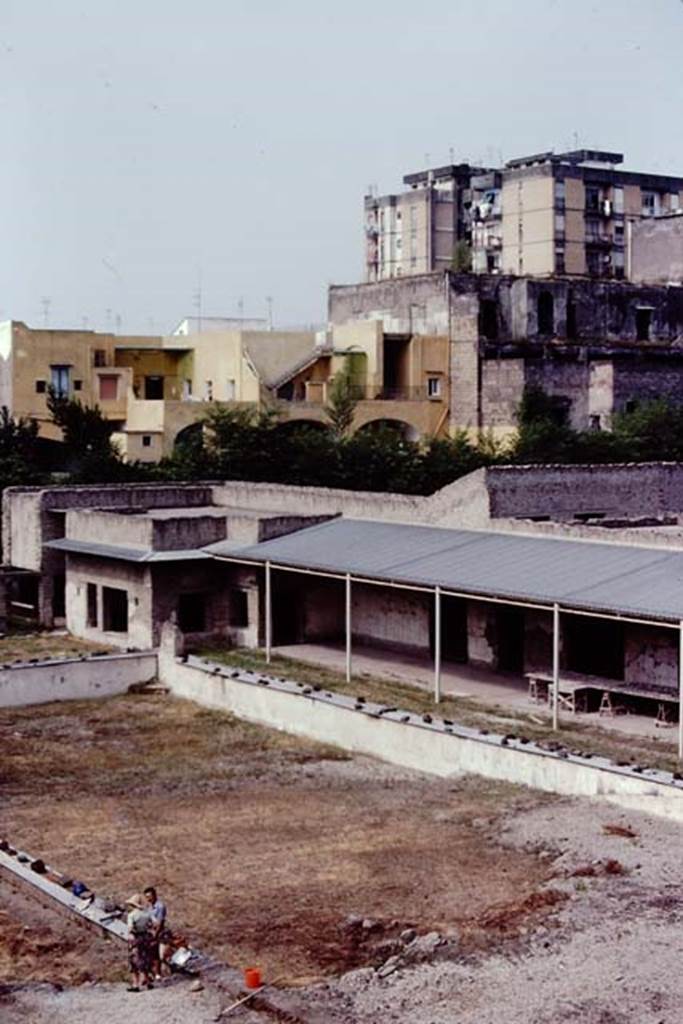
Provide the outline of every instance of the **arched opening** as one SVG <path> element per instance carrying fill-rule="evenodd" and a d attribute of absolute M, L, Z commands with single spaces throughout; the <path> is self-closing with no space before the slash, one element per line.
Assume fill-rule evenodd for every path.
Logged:
<path fill-rule="evenodd" d="M 537 314 L 538 332 L 540 335 L 553 336 L 555 328 L 554 321 L 554 298 L 551 292 L 543 290 L 539 293 L 537 303 Z"/>
<path fill-rule="evenodd" d="M 179 450 L 195 449 L 202 446 L 203 442 L 203 424 L 200 422 L 195 422 L 181 429 L 176 436 L 174 442 L 174 450 Z"/>
<path fill-rule="evenodd" d="M 369 434 L 388 434 L 392 433 L 402 440 L 415 441 L 419 439 L 419 431 L 412 425 L 404 421 L 387 418 L 379 418 L 370 421 L 361 426 L 356 433 Z"/>

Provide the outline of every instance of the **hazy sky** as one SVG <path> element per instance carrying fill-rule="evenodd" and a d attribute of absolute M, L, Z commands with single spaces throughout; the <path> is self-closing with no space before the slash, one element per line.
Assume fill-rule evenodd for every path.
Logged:
<path fill-rule="evenodd" d="M 245 315 L 265 315 L 267 294 L 272 296 L 277 325 L 324 320 L 326 284 L 363 279 L 362 197 L 371 182 L 385 192 L 397 189 L 403 174 L 454 158 L 491 161 L 578 143 L 623 151 L 630 169 L 683 174 L 683 3 L 679 0 L 440 0 L 422 2 L 283 0 L 134 0 L 0 0 L 0 319 L 12 317 L 40 327 L 48 297 L 50 326 L 114 327 L 118 315 L 123 331 L 164 332 L 193 310 L 200 275 L 204 315 L 237 315 L 241 297 Z"/>

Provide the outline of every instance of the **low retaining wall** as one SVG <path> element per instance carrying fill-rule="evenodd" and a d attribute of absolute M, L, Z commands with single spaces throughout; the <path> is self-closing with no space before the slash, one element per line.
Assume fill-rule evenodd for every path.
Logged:
<path fill-rule="evenodd" d="M 291 681 L 213 664 L 190 656 L 184 661 L 163 645 L 159 654 L 159 676 L 174 694 L 213 708 L 224 710 L 250 721 L 382 759 L 401 766 L 444 777 L 462 774 L 475 774 L 564 795 L 602 797 L 622 807 L 683 821 L 683 782 L 666 772 L 619 766 L 603 757 L 574 755 L 565 750 L 551 751 L 518 738 L 505 737 L 459 726 L 431 716 L 422 716 L 319 690 Z"/>
<path fill-rule="evenodd" d="M 111 696 L 124 693 L 133 685 L 149 682 L 157 676 L 157 652 L 133 652 L 18 663 L 0 666 L 0 707 L 22 706 L 64 700 L 77 700 Z"/>

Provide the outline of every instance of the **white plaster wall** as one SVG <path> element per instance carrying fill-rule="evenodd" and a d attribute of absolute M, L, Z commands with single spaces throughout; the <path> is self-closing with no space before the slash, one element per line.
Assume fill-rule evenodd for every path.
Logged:
<path fill-rule="evenodd" d="M 384 647 L 420 650 L 429 649 L 429 611 L 424 597 L 418 593 L 355 583 L 352 587 L 351 615 L 353 636 L 362 641 L 381 643 Z"/>
<path fill-rule="evenodd" d="M 157 672 L 157 658 L 154 652 L 108 655 L 84 659 L 62 659 L 35 664 L 29 663 L 6 668 L 0 667 L 0 707 L 23 706 L 63 700 L 78 700 L 106 697 L 127 692 L 130 686 L 154 680 Z"/>
<path fill-rule="evenodd" d="M 637 810 L 683 821 L 683 786 L 637 775 L 597 758 L 591 763 L 542 751 L 533 746 L 501 745 L 499 736 L 478 736 L 474 730 L 459 729 L 459 734 L 445 733 L 441 724 L 425 725 L 413 715 L 410 723 L 353 710 L 353 698 L 306 696 L 293 683 L 272 681 L 267 687 L 258 684 L 256 675 L 251 683 L 178 661 L 167 643 L 159 651 L 159 676 L 174 694 L 253 722 L 442 777 L 471 773 L 565 795 L 601 797 L 630 810 Z"/>

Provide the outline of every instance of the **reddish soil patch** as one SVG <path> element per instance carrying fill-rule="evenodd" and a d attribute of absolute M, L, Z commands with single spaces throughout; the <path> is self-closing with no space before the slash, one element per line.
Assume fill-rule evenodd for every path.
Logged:
<path fill-rule="evenodd" d="M 532 854 L 501 847 L 495 839 L 501 818 L 543 798 L 479 779 L 448 781 L 425 778 L 259 728 L 162 696 L 137 695 L 98 703 L 53 705 L 0 715 L 0 737 L 4 758 L 2 831 L 14 843 L 118 900 L 154 881 L 167 901 L 172 923 L 200 945 L 237 965 L 260 964 L 266 975 L 297 983 L 377 960 L 403 927 L 459 933 L 498 940 L 527 918 L 549 912 L 555 900 L 537 892 L 550 870 Z M 353 913 L 378 923 L 362 937 L 345 922 Z M 21 950 L 14 950 L 12 963 L 21 974 Z M 42 949 L 40 959 L 50 960 L 56 951 Z M 9 946 L 8 933 L 0 939 L 0 953 Z"/>

